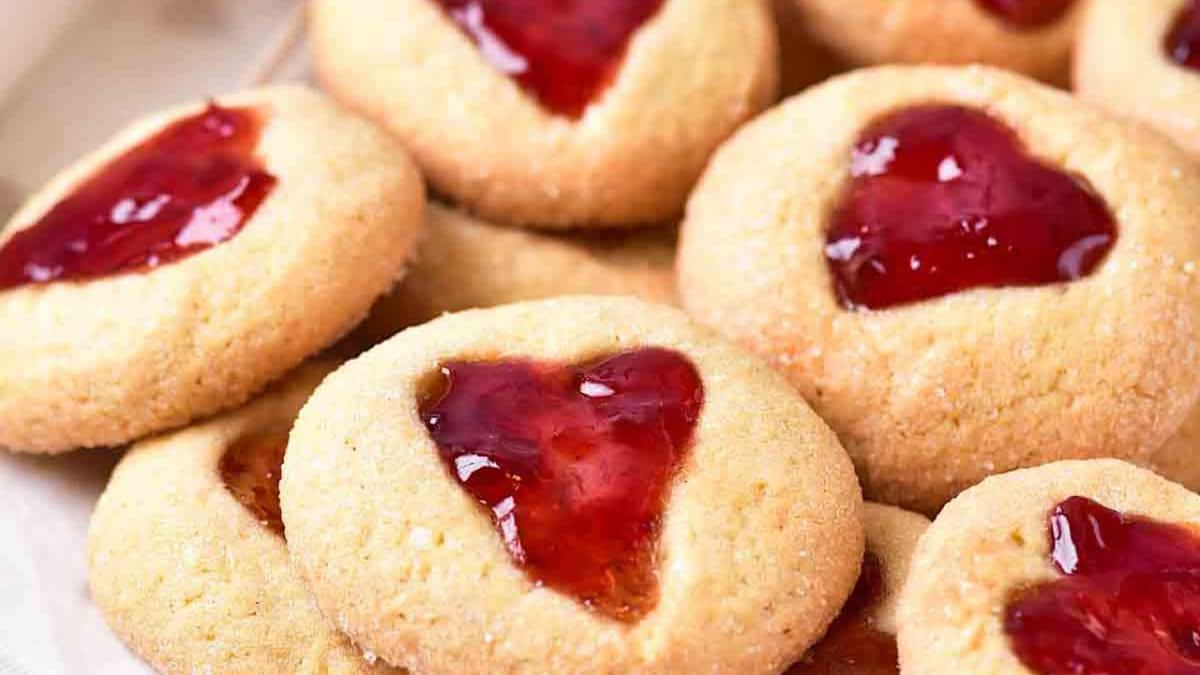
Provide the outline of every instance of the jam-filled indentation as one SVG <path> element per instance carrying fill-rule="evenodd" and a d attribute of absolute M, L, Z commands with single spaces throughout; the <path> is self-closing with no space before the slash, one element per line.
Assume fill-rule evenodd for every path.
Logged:
<path fill-rule="evenodd" d="M 1178 65 L 1194 70 L 1200 70 L 1200 0 L 1190 0 L 1180 11 L 1175 18 L 1168 33 L 1164 39 L 1164 47 L 1169 58 Z"/>
<path fill-rule="evenodd" d="M 1004 626 L 1016 655 L 1027 668 L 1042 675 L 1200 675 L 1200 534 L 1196 529 L 1117 512 L 1084 497 L 1072 497 L 1057 505 L 1049 516 L 1052 564 L 1063 576 L 1017 593 L 1006 608 Z"/>
<path fill-rule="evenodd" d="M 452 478 L 486 509 L 512 558 L 534 582 L 573 597 L 601 615 L 623 622 L 636 622 L 654 607 L 658 598 L 658 538 L 668 490 L 690 446 L 704 396 L 699 374 L 685 355 L 663 348 L 642 348 L 581 365 L 515 360 L 487 362 L 459 361 L 445 363 L 437 380 L 419 401 L 420 414 Z"/>
<path fill-rule="evenodd" d="M 1105 202 L 1084 179 L 1055 168 L 1030 155 L 1014 131 L 982 111 L 953 105 L 922 105 L 889 114 L 867 126 L 852 151 L 850 182 L 835 209 L 824 252 L 840 302 L 846 308 L 881 309 L 927 300 L 969 289 L 1043 285 L 1082 279 L 1094 271 L 1117 240 L 1116 224 Z"/>
<path fill-rule="evenodd" d="M 263 123 L 262 114 L 251 108 L 223 108 L 212 103 L 204 112 L 177 121 L 96 171 L 32 225 L 17 232 L 0 248 L 0 290 L 64 280 L 87 280 L 156 267 L 200 252 L 235 237 L 277 184 L 254 155 Z"/>
<path fill-rule="evenodd" d="M 1013 26 L 1022 29 L 1034 29 L 1047 26 L 1054 23 L 1063 18 L 1073 5 L 1075 0 L 975 0 L 979 5 Z"/>
<path fill-rule="evenodd" d="M 590 104 L 600 96 L 614 78 L 621 65 L 628 42 L 639 28 L 659 11 L 664 0 L 436 0 L 453 20 L 474 42 L 491 65 L 514 79 L 547 109 L 562 116 L 578 119 Z"/>
<path fill-rule="evenodd" d="M 246 436 L 233 443 L 221 457 L 218 469 L 222 480 L 227 489 L 257 520 L 274 533 L 283 536 L 284 532 L 280 503 L 280 477 L 288 440 L 287 432 L 271 432 Z"/>

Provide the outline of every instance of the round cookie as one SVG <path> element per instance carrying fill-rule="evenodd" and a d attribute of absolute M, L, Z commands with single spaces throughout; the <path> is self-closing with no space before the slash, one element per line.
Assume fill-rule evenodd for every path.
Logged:
<path fill-rule="evenodd" d="M 555 13 L 532 22 L 522 13 L 546 13 L 555 3 L 463 2 L 456 0 L 317 0 L 311 7 L 310 33 L 317 75 L 327 89 L 401 137 L 439 193 L 492 221 L 552 228 L 631 225 L 676 220 L 692 186 L 715 147 L 746 120 L 770 104 L 776 95 L 778 75 L 776 36 L 767 0 L 642 0 L 619 3 L 558 3 L 564 14 L 584 15 L 578 25 Z M 599 72 L 604 75 L 584 108 L 568 115 L 547 104 L 536 83 L 575 85 Z M 591 54 L 560 54 L 556 50 L 587 47 L 598 42 L 613 48 L 603 68 L 541 72 L 556 66 L 597 58 Z M 498 24 L 509 12 L 516 13 L 508 41 Z M 655 7 L 643 22 L 611 23 Z M 507 72 L 527 72 L 532 81 L 511 78 Z M 472 41 L 471 30 L 485 42 L 482 52 Z M 573 31 L 603 33 L 595 41 Z M 546 26 L 545 35 L 520 28 Z"/>
<path fill-rule="evenodd" d="M 919 538 L 930 524 L 923 516 L 892 507 L 867 502 L 864 506 L 864 521 L 866 536 L 866 554 L 858 584 L 850 599 L 822 640 L 812 647 L 806 656 L 787 670 L 784 675 L 898 675 L 896 636 L 897 631 L 896 608 Z"/>
<path fill-rule="evenodd" d="M 1014 75 L 980 67 L 887 67 L 846 75 L 789 101 L 748 126 L 720 150 L 692 198 L 681 233 L 678 278 L 682 303 L 696 318 L 773 360 L 839 435 L 858 468 L 868 498 L 931 514 L 960 491 L 990 474 L 1066 458 L 1121 457 L 1144 463 L 1186 420 L 1200 395 L 1196 343 L 1200 322 L 1196 268 L 1200 245 L 1191 215 L 1200 211 L 1200 176 L 1190 160 L 1159 136 L 1104 116 L 1055 91 Z M 827 243 L 832 224 L 848 212 L 842 207 L 881 170 L 871 163 L 898 149 L 884 139 L 880 156 L 863 152 L 857 138 L 878 121 L 941 106 L 988 129 L 991 143 L 1015 145 L 1014 179 L 984 172 L 982 179 L 1020 187 L 1025 171 L 1068 186 L 1075 204 L 1102 205 L 1116 231 L 1109 250 L 1088 273 L 1071 282 L 968 289 L 882 309 L 848 309 L 833 273 L 845 250 Z M 939 165 L 935 189 L 946 178 L 961 176 L 958 164 Z M 906 285 L 879 283 L 880 290 L 906 291 Z M 903 209 L 922 209 L 920 200 L 905 199 Z"/>
<path fill-rule="evenodd" d="M 665 304 L 675 304 L 674 271 L 676 229 L 657 228 L 628 232 L 553 234 L 499 227 L 449 207 L 431 203 L 426 234 L 402 283 L 377 303 L 356 334 L 372 345 L 410 326 L 425 322 L 446 313 L 569 294 L 630 295 Z"/>
<path fill-rule="evenodd" d="M 1145 0 L 1138 2 L 1119 0 L 1092 0 L 1081 24 L 1074 70 L 1074 86 L 1080 97 L 1118 114 L 1144 121 L 1162 132 L 1193 153 L 1200 153 L 1200 71 L 1173 60 L 1169 39 L 1173 28 L 1185 11 L 1197 12 L 1191 0 Z"/>
<path fill-rule="evenodd" d="M 790 0 L 798 7 L 801 20 L 815 40 L 852 64 L 863 66 L 893 63 L 985 64 L 1000 67 L 1051 82 L 1061 82 L 1067 79 L 1075 33 L 1085 0 L 1065 1 L 1031 0 L 859 0 L 852 2 L 833 0 Z M 1060 6 L 1068 4 L 1072 7 L 1043 13 L 1040 8 L 1016 7 L 1020 5 Z M 998 5 L 1011 5 L 1013 14 L 989 9 Z M 1017 21 L 1009 20 L 1009 16 L 1025 17 Z"/>
<path fill-rule="evenodd" d="M 323 608 L 355 641 L 394 665 L 425 673 L 494 672 L 619 673 L 717 672 L 778 673 L 820 637 L 853 587 L 863 551 L 860 489 L 835 437 L 781 377 L 672 310 L 629 298 L 577 296 L 458 313 L 405 331 L 334 373 L 303 409 L 289 443 L 280 495 L 293 559 Z M 637 564 L 622 562 L 597 570 L 591 560 L 580 560 L 626 603 L 614 609 L 603 594 L 583 596 L 553 575 L 545 554 L 564 556 L 626 520 L 570 520 L 567 529 L 530 525 L 557 513 L 640 506 L 648 501 L 660 508 L 654 520 L 628 519 L 654 533 L 635 549 L 652 590 L 625 593 Z M 429 412 L 428 401 L 449 406 L 445 398 L 492 376 L 507 385 L 529 368 L 565 385 L 570 403 L 544 400 L 537 385 L 495 389 L 466 414 Z M 567 482 L 541 493 L 543 477 L 513 467 L 530 449 L 501 460 L 494 446 L 543 422 L 558 430 L 534 445 L 544 474 Z M 690 428 L 675 468 L 663 471 L 655 444 L 628 456 L 624 445 L 679 432 Z M 464 488 L 485 468 L 487 480 L 526 475 L 515 496 L 490 502 Z M 690 417 L 665 401 L 691 379 L 703 389 L 682 396 L 694 412 Z M 491 453 L 454 434 L 463 425 L 477 425 Z M 575 426 L 581 407 L 621 421 Z M 612 364 L 610 376 L 643 383 L 638 393 L 598 374 Z M 675 364 L 675 370 L 641 370 L 655 359 Z M 653 475 L 662 493 L 633 486 Z M 517 420 L 495 411 L 510 404 Z M 539 511 L 540 497 L 559 505 Z M 440 400 L 434 392 L 439 382 L 448 389 Z"/>
<path fill-rule="evenodd" d="M 1163 548 L 1162 525 L 1193 541 L 1192 552 L 1200 551 L 1200 497 L 1147 471 L 1113 459 L 1063 462 L 989 478 L 949 503 L 920 541 L 899 604 L 899 647 L 903 671 L 932 675 L 970 673 L 1005 675 L 1116 672 L 1188 672 L 1181 660 L 1177 671 L 1159 665 L 1139 671 L 1136 661 L 1115 661 L 1105 664 L 1075 659 L 1058 671 L 1032 660 L 1027 640 L 1045 649 L 1094 650 L 1086 659 L 1124 649 L 1136 650 L 1157 640 L 1130 632 L 1123 605 L 1133 598 L 1112 591 L 1130 560 L 1144 578 L 1130 582 L 1129 593 L 1150 601 L 1165 589 L 1152 578 L 1161 571 L 1156 558 L 1166 552 L 1178 582 L 1171 591 L 1183 603 L 1193 602 L 1198 588 L 1185 575 L 1195 576 L 1198 562 L 1182 563 L 1184 548 Z M 1160 633 L 1154 651 L 1167 648 L 1167 631 L 1177 627 L 1145 612 L 1136 623 Z M 1069 627 L 1082 629 L 1090 638 L 1061 633 Z M 1054 628 L 1042 623 L 1047 615 L 1055 618 Z"/>
<path fill-rule="evenodd" d="M 358 674 L 394 672 L 382 664 L 373 665 L 324 619 L 290 568 L 284 538 L 270 528 L 279 521 L 277 502 L 271 507 L 269 477 L 279 478 L 276 450 L 286 446 L 288 429 L 304 401 L 333 366 L 319 362 L 306 366 L 246 407 L 203 424 L 135 445 L 119 464 L 96 507 L 89 535 L 90 593 L 112 628 L 135 652 L 162 673 L 323 673 Z M 245 473 L 245 467 L 271 467 L 269 472 Z M 261 500 L 246 497 L 258 489 Z"/>
<path fill-rule="evenodd" d="M 122 444 L 240 404 L 311 354 L 336 341 L 364 317 L 375 300 L 398 280 L 425 218 L 422 179 L 388 135 L 304 88 L 281 87 L 223 97 L 208 106 L 190 106 L 148 117 L 66 171 L 28 201 L 0 237 L 0 257 L 19 251 L 25 237 L 36 236 L 43 219 L 55 218 L 83 191 L 112 177 L 112 166 L 178 125 L 208 124 L 212 113 L 253 115 L 262 127 L 251 151 L 262 167 L 254 172 L 267 186 L 265 198 L 244 220 L 240 231 L 204 250 L 153 266 L 156 253 L 147 253 L 147 266 L 96 277 L 26 283 L 0 291 L 0 373 L 0 448 L 44 453 Z M 221 200 L 194 214 L 192 223 L 219 222 L 234 205 Z M 134 217 L 152 216 L 160 200 L 145 203 Z M 159 157 L 149 164 L 152 177 L 164 162 Z M 113 208 L 115 216 L 131 201 L 126 199 Z M 14 270 L 0 269 L 6 281 Z"/>

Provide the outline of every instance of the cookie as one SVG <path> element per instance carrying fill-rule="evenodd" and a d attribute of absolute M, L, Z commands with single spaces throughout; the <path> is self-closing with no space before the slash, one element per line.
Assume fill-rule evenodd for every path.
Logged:
<path fill-rule="evenodd" d="M 1004 675 L 1046 675 L 1104 673 L 1185 673 L 1195 669 L 1197 649 L 1194 639 L 1200 623 L 1200 497 L 1150 472 L 1116 460 L 1064 461 L 991 478 L 950 502 L 920 541 L 899 604 L 899 647 L 903 671 L 931 675 L 973 673 Z"/>
<path fill-rule="evenodd" d="M 893 63 L 985 64 L 1000 67 L 1050 82 L 1061 82 L 1067 79 L 1074 37 L 1085 0 L 858 0 L 854 2 L 835 0 L 791 0 L 800 10 L 801 20 L 814 40 L 855 65 L 864 66 Z"/>
<path fill-rule="evenodd" d="M 654 302 L 673 304 L 677 301 L 674 286 L 675 228 L 656 228 L 627 232 L 554 234 L 500 227 L 446 206 L 431 204 L 427 231 L 403 282 L 378 302 L 355 336 L 372 345 L 406 328 L 451 312 L 571 294 L 632 295 Z"/>
<path fill-rule="evenodd" d="M 331 374 L 302 411 L 289 443 L 280 494 L 292 557 L 324 611 L 357 642 L 391 664 L 420 672 L 586 673 L 781 672 L 821 636 L 854 586 L 863 550 L 860 492 L 850 464 L 835 437 L 782 377 L 671 309 L 628 298 L 575 296 L 458 313 L 407 330 Z"/>
<path fill-rule="evenodd" d="M 317 362 L 307 366 L 246 407 L 203 424 L 135 445 L 119 463 L 95 510 L 88 538 L 91 595 L 114 631 L 141 657 L 161 673 L 305 673 L 378 674 L 399 672 L 371 663 L 323 618 L 296 576 L 291 572 L 278 509 L 279 470 L 292 421 L 309 394 L 334 366 Z"/>
<path fill-rule="evenodd" d="M 676 220 L 694 182 L 714 148 L 739 125 L 771 103 L 777 90 L 778 68 L 775 32 L 767 0 L 610 0 L 575 3 L 505 0 L 317 0 L 311 7 L 310 35 L 318 78 L 336 97 L 381 123 L 403 139 L 437 191 L 491 221 L 554 228 L 629 225 Z"/>
<path fill-rule="evenodd" d="M 748 126 L 720 150 L 692 197 L 681 233 L 678 282 L 682 303 L 693 316 L 774 361 L 839 435 L 858 467 L 868 498 L 930 514 L 959 492 L 991 474 L 1067 458 L 1119 457 L 1143 463 L 1185 423 L 1199 395 L 1197 263 L 1200 247 L 1192 214 L 1200 212 L 1200 175 L 1188 157 L 1156 134 L 1105 116 L 1048 87 L 991 68 L 885 67 L 844 76 L 789 101 Z"/>
<path fill-rule="evenodd" d="M 820 642 L 813 646 L 803 659 L 789 668 L 783 675 L 898 675 L 896 607 L 918 540 L 930 523 L 923 516 L 888 506 L 869 503 L 864 505 L 864 521 L 866 533 L 866 550 L 859 579 L 854 591 L 839 615 Z"/>
<path fill-rule="evenodd" d="M 1200 153 L 1200 4 L 1189 0 L 1144 0 L 1138 3 L 1119 0 L 1093 0 L 1081 23 L 1073 80 L 1078 96 L 1113 112 L 1146 122 L 1194 153 Z"/>
<path fill-rule="evenodd" d="M 284 87 L 244 93 L 155 115 L 136 124 L 62 174 L 29 200 L 0 236 L 0 348 L 0 447 L 47 454 L 82 447 L 119 445 L 236 406 L 351 329 L 400 277 L 425 218 L 422 181 L 399 147 L 384 133 L 304 88 Z"/>

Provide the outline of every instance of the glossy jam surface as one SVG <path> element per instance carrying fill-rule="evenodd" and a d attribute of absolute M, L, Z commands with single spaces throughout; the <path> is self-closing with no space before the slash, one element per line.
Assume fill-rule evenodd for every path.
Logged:
<path fill-rule="evenodd" d="M 497 69 L 513 78 L 551 112 L 573 118 L 580 117 L 590 103 L 596 100 L 614 78 L 621 65 L 627 45 L 633 33 L 658 12 L 664 0 L 436 0 L 476 44 L 485 58 Z"/>
<path fill-rule="evenodd" d="M 527 361 L 455 362 L 444 364 L 438 383 L 420 403 L 420 413 L 452 477 L 490 513 L 510 554 L 533 581 L 574 597 L 603 616 L 634 623 L 657 603 L 657 547 L 662 513 L 670 484 L 689 448 L 704 396 L 699 374 L 687 358 L 673 351 L 649 347 L 578 366 Z"/>
<path fill-rule="evenodd" d="M 881 309 L 922 301 L 973 288 L 1041 285 L 1074 280 L 1090 274 L 1107 254 L 1117 238 L 1116 225 L 1104 201 L 1082 180 L 1030 157 L 1014 131 L 983 112 L 958 106 L 931 105 L 902 109 L 870 124 L 852 151 L 851 180 L 834 213 L 824 252 L 841 302 L 847 308 Z"/>
<path fill-rule="evenodd" d="M 793 665 L 784 675 L 899 675 L 897 644 L 895 636 L 881 631 L 875 627 L 872 615 L 884 593 L 884 580 L 881 564 L 875 555 L 868 552 L 863 561 L 861 576 L 851 596 L 821 641 L 815 644 L 803 660 Z"/>
<path fill-rule="evenodd" d="M 1171 60 L 1180 65 L 1195 70 L 1200 70 L 1200 0 L 1190 0 L 1177 16 L 1170 30 L 1165 38 L 1165 49 Z"/>
<path fill-rule="evenodd" d="M 17 233 L 0 248 L 0 290 L 61 280 L 84 280 L 148 269 L 198 253 L 235 236 L 277 183 L 254 156 L 262 122 L 259 112 L 249 109 L 227 109 L 211 105 L 202 113 L 176 122 L 98 170 L 33 225 Z"/>
<path fill-rule="evenodd" d="M 1200 675 L 1200 534 L 1197 530 L 1119 513 L 1083 497 L 1073 497 L 1059 504 L 1049 516 L 1053 565 L 1065 576 L 1018 593 L 1007 607 L 1004 624 L 1016 656 L 1031 670 L 1042 675 Z"/>
<path fill-rule="evenodd" d="M 1075 0 L 976 0 L 980 6 L 1014 26 L 1019 28 L 1032 29 L 1047 26 L 1059 20 L 1070 10 Z"/>
<path fill-rule="evenodd" d="M 229 492 L 266 527 L 280 536 L 284 534 L 280 505 L 279 486 L 288 437 L 286 431 L 248 436 L 237 441 L 225 453 L 218 464 L 221 478 Z"/>

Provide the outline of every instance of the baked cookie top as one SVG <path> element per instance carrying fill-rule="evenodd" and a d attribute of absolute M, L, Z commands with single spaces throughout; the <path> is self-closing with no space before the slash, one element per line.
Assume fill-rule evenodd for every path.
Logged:
<path fill-rule="evenodd" d="M 1196 612 L 1200 594 L 1200 496 L 1147 471 L 1113 459 L 1063 462 L 989 478 L 949 503 L 919 543 L 899 606 L 899 645 L 903 670 L 934 675 L 966 672 L 1023 675 L 1057 675 L 1061 673 L 1185 673 L 1197 663 L 1194 635 L 1200 625 Z"/>
<path fill-rule="evenodd" d="M 364 317 L 373 301 L 398 280 L 425 219 L 422 181 L 403 152 L 385 133 L 305 88 L 283 87 L 243 93 L 158 114 L 135 124 L 99 150 L 59 175 L 20 210 L 0 237 L 0 361 L 0 446 L 20 451 L 51 452 L 124 443 L 236 405 L 349 330 Z"/>
<path fill-rule="evenodd" d="M 115 632 L 141 657 L 162 673 L 299 673 L 380 674 L 394 672 L 380 664 L 374 666 L 322 617 L 308 594 L 291 571 L 278 515 L 277 481 L 290 426 L 301 405 L 334 364 L 317 362 L 307 365 L 244 408 L 197 426 L 135 445 L 120 462 L 96 507 L 89 534 L 89 578 L 92 597 Z"/>
<path fill-rule="evenodd" d="M 1095 112 L 1065 95 L 1017 76 L 981 67 L 887 67 L 844 76 L 794 98 L 746 127 L 719 152 L 693 195 L 680 237 L 679 280 L 682 303 L 698 319 L 775 361 L 837 432 L 857 464 L 867 497 L 929 513 L 990 473 L 1066 458 L 1118 456 L 1142 462 L 1181 426 L 1197 401 L 1197 231 L 1187 224 L 1200 209 L 1200 175 L 1190 160 L 1159 136 Z"/>
<path fill-rule="evenodd" d="M 556 234 L 497 226 L 435 202 L 429 206 L 429 225 L 402 283 L 378 301 L 358 331 L 356 337 L 374 344 L 408 327 L 451 312 L 571 294 L 630 295 L 665 304 L 675 304 L 674 262 L 677 230 L 670 226 L 633 231 Z"/>
<path fill-rule="evenodd" d="M 854 585 L 862 552 L 861 500 L 852 469 L 834 437 L 783 378 L 670 309 L 627 298 L 571 297 L 457 313 L 405 331 L 332 374 L 302 412 L 290 439 L 280 496 L 292 555 L 322 607 L 355 641 L 394 665 L 432 673 L 464 672 L 480 666 L 504 672 L 780 672 L 823 633 Z"/>
<path fill-rule="evenodd" d="M 1066 81 L 1075 33 L 1085 0 L 860 0 L 852 3 L 835 0 L 788 0 L 798 6 L 810 33 L 817 41 L 851 63 L 863 66 L 892 63 L 985 64 L 1000 67 L 1052 82 Z"/>
<path fill-rule="evenodd" d="M 635 225 L 676 219 L 695 180 L 714 148 L 744 121 L 771 103 L 779 80 L 775 31 L 766 0 L 607 0 L 585 4 L 496 0 L 469 3 L 453 0 L 319 0 L 312 5 L 311 34 L 317 73 L 327 90 L 400 136 L 439 192 L 492 221 L 552 228 Z M 572 100 L 565 108 L 556 103 L 561 97 Z"/>
<path fill-rule="evenodd" d="M 1200 5 L 1190 0 L 1147 0 L 1140 2 L 1124 2 L 1120 0 L 1092 0 L 1081 23 L 1074 69 L 1074 84 L 1079 97 L 1117 113 L 1147 122 L 1193 153 L 1200 153 Z"/>

